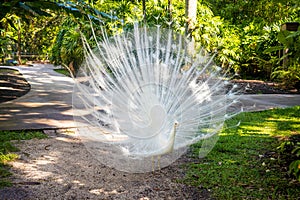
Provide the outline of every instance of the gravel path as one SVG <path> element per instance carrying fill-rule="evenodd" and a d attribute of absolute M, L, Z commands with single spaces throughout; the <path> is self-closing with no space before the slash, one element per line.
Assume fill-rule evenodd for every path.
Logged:
<path fill-rule="evenodd" d="M 170 166 L 161 170 L 150 173 L 138 174 L 133 174 L 117 171 L 107 167 L 96 161 L 72 131 L 62 131 L 56 132 L 52 130 L 46 132 L 50 138 L 38 140 L 36 139 L 25 141 L 15 142 L 15 145 L 21 149 L 20 155 L 20 159 L 10 163 L 12 166 L 11 170 L 14 174 L 11 179 L 15 186 L 0 190 L 0 199 L 18 199 L 22 200 L 43 199 L 53 199 L 57 200 L 62 199 L 140 199 L 153 199 L 157 200 L 162 199 L 210 199 L 209 192 L 199 187 L 193 187 L 180 183 L 185 174 L 185 170 L 184 163 L 193 161 L 188 156 L 184 156 Z"/>

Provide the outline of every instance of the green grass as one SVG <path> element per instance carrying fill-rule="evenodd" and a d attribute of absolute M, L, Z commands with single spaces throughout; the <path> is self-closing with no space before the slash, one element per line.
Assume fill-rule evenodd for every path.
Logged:
<path fill-rule="evenodd" d="M 18 74 L 18 70 L 11 69 L 7 68 L 0 68 L 0 74 L 8 74 L 6 73 L 13 74 Z"/>
<path fill-rule="evenodd" d="M 9 165 L 7 164 L 9 161 L 13 161 L 14 159 L 18 158 L 18 155 L 13 152 L 16 152 L 20 150 L 12 144 L 11 141 L 14 140 L 27 140 L 35 138 L 42 139 L 48 137 L 40 131 L 0 131 L 0 188 L 8 186 L 11 186 L 11 182 L 7 179 L 11 174 L 9 171 Z"/>
<path fill-rule="evenodd" d="M 66 76 L 71 77 L 70 74 L 70 72 L 66 69 L 54 69 L 54 71 L 55 71 Z"/>
<path fill-rule="evenodd" d="M 224 129 L 221 133 L 218 141 L 214 148 L 205 158 L 201 159 L 196 163 L 188 164 L 188 171 L 186 179 L 183 182 L 209 190 L 216 199 L 298 199 L 300 192 L 300 183 L 291 179 L 287 175 L 287 170 L 280 165 L 277 148 L 281 143 L 280 139 L 286 138 L 291 135 L 300 133 L 300 106 L 284 109 L 276 109 L 267 111 L 250 113 L 243 113 L 226 122 L 228 129 Z M 202 142 L 193 145 L 193 156 L 197 157 Z M 240 122 L 240 126 L 234 126 Z"/>

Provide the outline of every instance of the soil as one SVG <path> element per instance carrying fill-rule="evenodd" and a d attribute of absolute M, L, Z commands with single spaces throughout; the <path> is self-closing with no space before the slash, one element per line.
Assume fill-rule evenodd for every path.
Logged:
<path fill-rule="evenodd" d="M 14 175 L 12 177 L 13 186 L 0 190 L 0 199 L 31 199 L 56 199 L 118 199 L 156 200 L 171 199 L 189 199 L 202 200 L 211 199 L 209 191 L 200 186 L 196 187 L 181 183 L 185 176 L 186 168 L 184 164 L 199 161 L 194 161 L 188 154 L 182 157 L 171 165 L 158 171 L 138 174 L 128 173 L 115 170 L 105 166 L 95 159 L 87 150 L 80 140 L 72 134 L 72 131 L 61 131 L 48 130 L 44 132 L 49 135 L 48 139 L 21 141 L 14 144 L 22 151 L 18 152 L 20 158 L 15 161 L 10 163 L 12 165 L 11 170 Z"/>
<path fill-rule="evenodd" d="M 166 168 L 151 173 L 137 174 L 132 174 L 118 171 L 105 166 L 96 160 L 87 150 L 79 138 L 74 134 L 74 130 L 43 130 L 49 137 L 48 139 L 21 141 L 14 141 L 15 145 L 21 150 L 19 153 L 20 158 L 10 163 L 13 174 L 11 178 L 13 186 L 8 188 L 0 189 L 0 199 L 7 199 L 11 200 L 24 199 L 99 199 L 137 199 L 141 200 L 156 199 L 212 199 L 209 191 L 205 189 L 200 185 L 196 186 L 189 186 L 183 183 L 182 181 L 186 175 L 186 163 L 199 162 L 199 159 L 193 159 L 188 153 Z M 30 86 L 20 73 L 14 70 L 0 69 L 0 102 L 8 101 L 19 97 L 25 94 L 30 90 Z M 260 81 L 254 81 L 237 80 L 233 81 L 241 88 L 242 93 L 251 94 L 272 94 L 276 93 L 287 94 L 298 92 L 281 89 L 276 83 L 267 83 Z"/>
<path fill-rule="evenodd" d="M 16 70 L 5 68 L 0 68 L 0 103 L 12 100 L 22 96 L 29 92 L 30 88 L 30 85 L 23 76 L 18 70 Z"/>
<path fill-rule="evenodd" d="M 277 83 L 271 82 L 266 82 L 258 80 L 233 80 L 232 82 L 235 84 L 237 84 L 243 94 L 295 94 L 300 93 L 297 89 L 287 89 L 285 88 L 281 85 Z"/>

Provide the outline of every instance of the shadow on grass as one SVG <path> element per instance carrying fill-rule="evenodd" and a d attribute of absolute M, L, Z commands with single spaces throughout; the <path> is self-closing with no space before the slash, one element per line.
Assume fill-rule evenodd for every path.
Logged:
<path fill-rule="evenodd" d="M 295 199 L 299 198 L 300 190 L 300 183 L 287 176 L 287 169 L 280 165 L 278 158 L 278 152 L 277 148 L 280 143 L 280 139 L 296 133 L 300 133 L 300 106 L 295 107 L 284 109 L 276 109 L 267 111 L 250 113 L 243 113 L 226 122 L 226 125 L 233 128 L 224 129 L 220 135 L 219 139 L 213 150 L 203 159 L 191 164 L 187 164 L 189 168 L 185 182 L 211 191 L 214 197 L 218 199 Z M 201 146 L 201 142 L 193 146 L 194 157 L 196 157 Z M 233 127 L 239 122 L 241 122 L 239 127 Z"/>

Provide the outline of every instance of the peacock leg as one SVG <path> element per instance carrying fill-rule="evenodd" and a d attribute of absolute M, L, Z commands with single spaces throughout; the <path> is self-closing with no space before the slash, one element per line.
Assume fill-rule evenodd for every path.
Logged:
<path fill-rule="evenodd" d="M 154 156 L 151 156 L 152 166 L 152 172 L 156 171 L 155 170 L 155 162 L 154 164 L 155 160 L 154 162 Z"/>
<path fill-rule="evenodd" d="M 157 163 L 158 169 L 160 172 L 161 167 L 160 169 L 160 165 L 161 155 L 158 155 L 157 158 Z"/>

